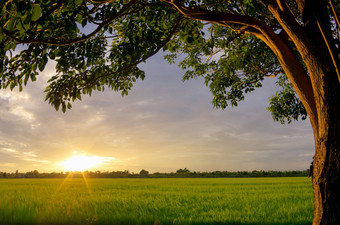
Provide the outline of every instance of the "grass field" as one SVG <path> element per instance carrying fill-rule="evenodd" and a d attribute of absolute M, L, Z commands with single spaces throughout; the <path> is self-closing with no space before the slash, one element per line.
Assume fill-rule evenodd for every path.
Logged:
<path fill-rule="evenodd" d="M 87 179 L 87 182 L 80 178 L 68 179 L 0 179 L 0 224 L 102 224 L 129 224 L 133 225 L 148 224 L 152 225 L 160 224 L 164 225 L 180 224 L 203 225 L 233 224 L 256 225 L 265 224 L 286 225 L 303 225 L 312 223 L 313 207 L 313 194 L 310 180 L 306 178 L 177 178 L 151 179 Z"/>

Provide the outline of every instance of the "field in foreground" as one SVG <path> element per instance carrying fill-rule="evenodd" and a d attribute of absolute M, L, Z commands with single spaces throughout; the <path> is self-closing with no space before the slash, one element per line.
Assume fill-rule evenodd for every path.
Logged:
<path fill-rule="evenodd" d="M 268 224 L 273 225 L 303 225 L 312 223 L 313 209 L 313 194 L 311 182 L 308 178 L 301 177 L 299 178 L 176 178 L 152 179 L 89 179 L 85 180 L 80 178 L 68 179 L 0 179 L 0 224 L 99 224 L 164 225 L 180 224 L 203 225 L 237 224 L 252 225 Z"/>

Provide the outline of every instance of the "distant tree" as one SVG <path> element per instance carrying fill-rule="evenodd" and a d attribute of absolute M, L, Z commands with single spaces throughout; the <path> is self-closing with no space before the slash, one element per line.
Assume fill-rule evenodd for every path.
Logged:
<path fill-rule="evenodd" d="M 125 176 L 131 175 L 130 174 L 129 170 L 126 170 L 121 173 Z"/>
<path fill-rule="evenodd" d="M 35 170 L 32 172 L 34 176 L 38 176 L 39 174 L 38 170 Z"/>
<path fill-rule="evenodd" d="M 35 171 L 26 172 L 25 177 L 38 177 L 39 176 L 39 172 L 37 170 L 33 170 Z"/>
<path fill-rule="evenodd" d="M 190 170 L 186 168 L 182 169 L 181 168 L 176 171 L 177 174 L 190 173 Z"/>
<path fill-rule="evenodd" d="M 244 94 L 262 86 L 262 81 L 269 77 L 278 77 L 278 84 L 282 89 L 271 100 L 270 110 L 275 120 L 282 122 L 309 118 L 314 133 L 316 153 L 311 167 L 315 202 L 313 224 L 340 224 L 340 153 L 340 57 L 340 21 L 339 17 L 340 1 L 328 0 L 261 0 L 257 1 L 243 0 L 223 1 L 217 0 L 46 0 L 1 0 L 0 5 L 0 87 L 14 89 L 17 85 L 20 91 L 29 80 L 35 81 L 39 71 L 43 71 L 48 61 L 53 59 L 56 63 L 56 75 L 52 76 L 46 89 L 46 99 L 57 109 L 65 110 L 72 107 L 71 102 L 81 98 L 83 94 L 91 94 L 93 90 L 101 91 L 108 87 L 126 95 L 137 79 L 144 79 L 145 74 L 137 65 L 163 49 L 170 53 L 165 58 L 172 63 L 180 53 L 183 57 L 180 66 L 186 70 L 184 80 L 203 76 L 213 95 L 213 102 L 216 107 L 226 108 L 229 104 L 235 106 L 244 98 Z"/>
<path fill-rule="evenodd" d="M 147 171 L 143 169 L 138 173 L 141 175 L 146 176 L 144 175 L 149 175 L 149 171 Z"/>

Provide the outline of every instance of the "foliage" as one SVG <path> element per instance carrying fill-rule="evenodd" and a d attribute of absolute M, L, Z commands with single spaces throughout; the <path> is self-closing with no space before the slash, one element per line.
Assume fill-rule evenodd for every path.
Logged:
<path fill-rule="evenodd" d="M 213 95 L 212 101 L 215 106 L 223 109 L 229 105 L 235 106 L 244 99 L 244 94 L 262 86 L 261 83 L 266 76 L 275 76 L 283 71 L 274 54 L 263 42 L 253 36 L 241 31 L 237 26 L 226 27 L 194 20 L 183 16 L 165 1 L 153 0 L 138 1 L 134 0 L 104 1 L 66 0 L 30 1 L 26 0 L 14 1 L 7 0 L 0 3 L 2 14 L 0 18 L 0 56 L 0 88 L 14 88 L 18 86 L 21 91 L 29 80 L 35 81 L 38 74 L 45 69 L 47 62 L 51 60 L 56 62 L 56 74 L 52 76 L 46 89 L 46 100 L 57 109 L 61 108 L 63 112 L 71 108 L 71 103 L 85 94 L 91 95 L 94 90 L 103 91 L 106 86 L 126 96 L 136 80 L 145 78 L 145 74 L 137 65 L 163 49 L 169 53 L 165 58 L 170 62 L 174 62 L 178 55 L 184 54 L 180 65 L 185 71 L 184 80 L 203 76 Z M 233 1 L 199 0 L 201 1 L 185 1 L 185 6 L 196 7 L 207 10 L 227 12 L 250 16 L 256 19 L 261 20 L 279 32 L 281 28 L 277 21 L 270 16 L 268 10 L 260 2 L 247 0 Z M 274 97 L 270 108 L 276 121 L 282 118 L 297 119 L 302 110 L 300 101 L 296 98 L 294 100 L 300 112 L 294 110 L 284 110 L 291 101 L 284 101 L 282 97 Z M 297 10 L 295 5 L 290 1 L 293 10 Z"/>
<path fill-rule="evenodd" d="M 143 169 L 142 169 L 139 174 L 140 175 L 145 176 L 149 175 L 149 171 L 147 171 Z"/>
<path fill-rule="evenodd" d="M 81 98 L 82 93 L 91 95 L 93 90 L 103 91 L 105 86 L 126 95 L 137 79 L 144 79 L 145 73 L 138 68 L 137 64 L 159 51 L 170 34 L 172 26 L 176 23 L 178 15 L 168 13 L 163 11 L 154 13 L 153 9 L 149 7 L 144 10 L 138 10 L 142 6 L 138 4 L 130 9 L 127 1 L 116 1 L 109 4 L 94 4 L 87 8 L 85 2 L 79 1 L 50 1 L 32 2 L 26 1 L 15 2 L 9 1 L 2 1 L 0 7 L 4 14 L 1 18 L 0 23 L 4 25 L 0 33 L 0 42 L 3 47 L 0 51 L 0 63 L 1 83 L 2 88 L 10 87 L 12 89 L 17 86 L 22 90 L 22 86 L 26 84 L 30 77 L 33 82 L 39 71 L 43 71 L 48 61 L 52 60 L 56 61 L 56 75 L 52 76 L 46 89 L 46 99 L 58 110 L 61 105 L 63 111 L 71 107 L 70 102 Z M 93 35 L 84 34 L 87 23 L 99 24 Z M 16 54 L 16 47 L 20 48 L 20 53 Z M 33 42 L 27 46 L 21 44 Z M 105 39 L 110 38 L 110 43 Z M 125 12 L 126 7 L 130 10 Z M 18 39 L 23 41 L 12 41 Z"/>
<path fill-rule="evenodd" d="M 190 170 L 186 168 L 182 169 L 181 168 L 176 171 L 177 174 L 189 174 L 190 172 Z"/>
<path fill-rule="evenodd" d="M 307 113 L 301 102 L 298 98 L 292 86 L 289 82 L 285 76 L 280 76 L 278 82 L 277 80 L 277 85 L 283 89 L 277 92 L 274 96 L 270 98 L 270 107 L 266 108 L 272 113 L 272 116 L 275 121 L 280 121 L 283 125 L 286 119 L 288 123 L 291 123 L 293 119 L 297 121 L 300 116 L 303 120 L 307 118 Z"/>

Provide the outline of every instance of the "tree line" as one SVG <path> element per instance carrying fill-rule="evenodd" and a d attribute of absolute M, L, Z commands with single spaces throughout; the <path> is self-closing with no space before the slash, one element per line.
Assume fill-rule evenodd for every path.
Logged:
<path fill-rule="evenodd" d="M 40 173 L 39 171 L 35 170 L 23 173 L 18 171 L 10 173 L 8 172 L 0 172 L 0 178 L 65 178 L 69 176 L 76 178 L 85 176 L 87 178 L 154 178 L 218 178 L 229 177 L 233 178 L 250 177 L 307 177 L 309 174 L 309 169 L 305 170 L 279 171 L 270 170 L 268 171 L 261 170 L 245 171 L 224 171 L 202 172 L 191 171 L 185 167 L 184 169 L 180 168 L 175 172 L 165 173 L 157 172 L 151 173 L 143 168 L 139 173 L 130 172 L 129 170 L 119 171 L 98 171 L 70 172 L 57 172 L 45 173 L 47 172 Z"/>

